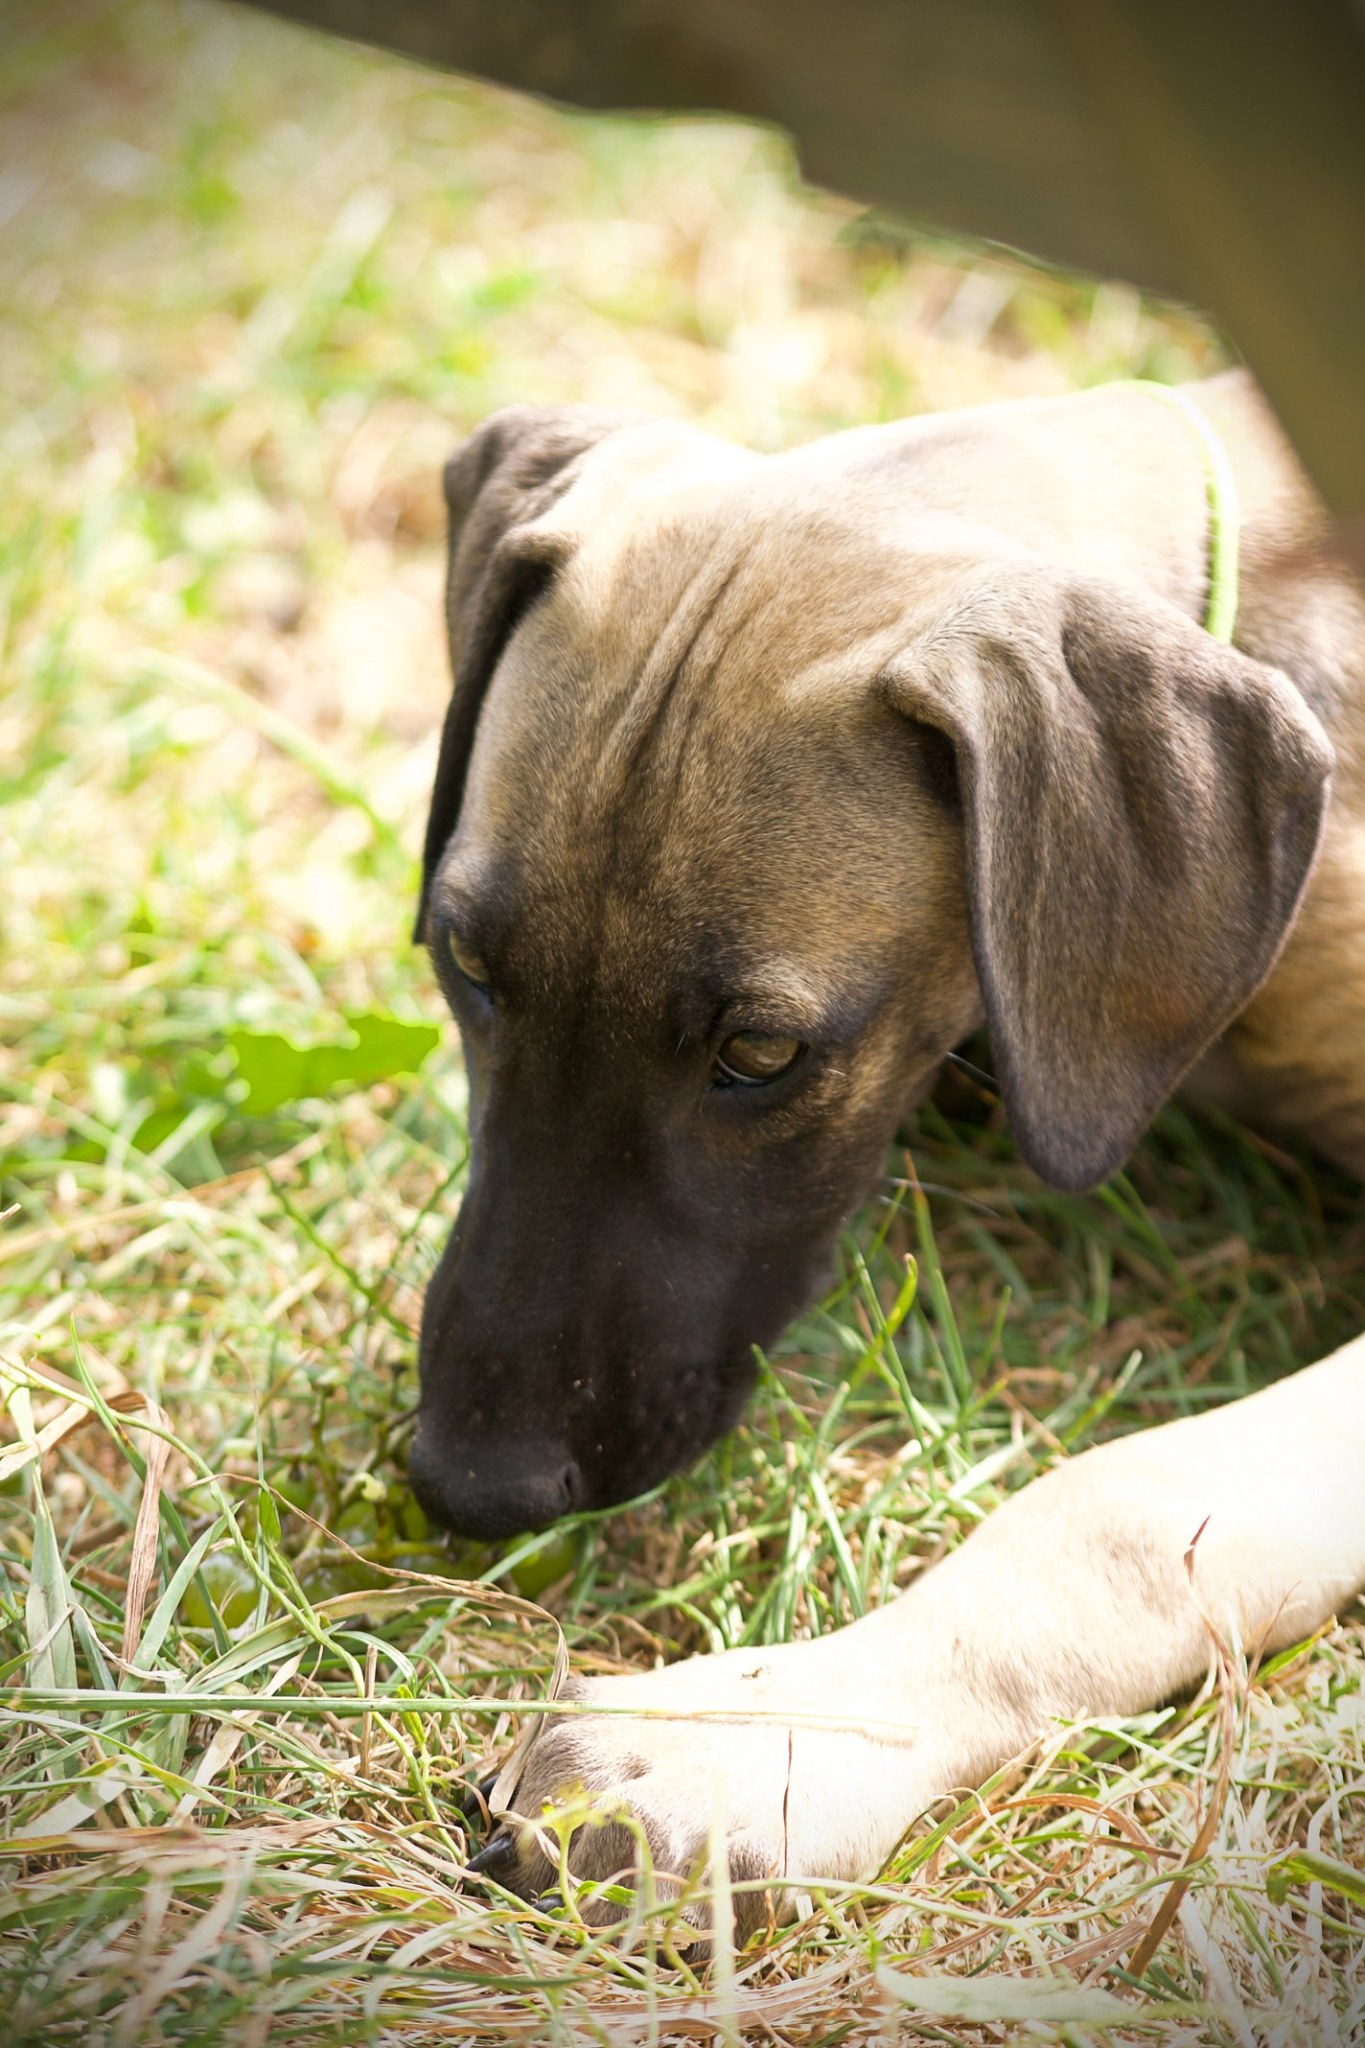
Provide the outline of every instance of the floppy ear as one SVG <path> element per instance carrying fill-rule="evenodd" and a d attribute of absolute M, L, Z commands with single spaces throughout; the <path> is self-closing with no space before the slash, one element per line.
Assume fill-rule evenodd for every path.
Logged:
<path fill-rule="evenodd" d="M 1216 641 L 1172 607 L 1107 584 L 1010 569 L 1010 586 L 982 593 L 949 632 L 912 650 L 879 685 L 897 709 L 947 735 L 956 759 L 974 959 L 1007 1108 L 1023 1154 L 1045 1179 L 1071 1190 L 1092 1186 L 1122 1162 L 1154 1111 L 1197 1057 L 1242 1009 L 1276 962 L 1315 858 L 1333 755 L 1324 732 L 1288 678 Z"/>
<path fill-rule="evenodd" d="M 558 535 L 537 533 L 533 525 L 571 484 L 575 460 L 623 422 L 620 417 L 595 408 L 512 406 L 493 415 L 453 454 L 443 473 L 450 528 L 446 609 L 453 692 L 444 722 L 424 848 L 422 884 L 414 937 L 421 941 L 430 883 L 457 821 L 475 729 L 486 688 L 515 625 L 547 585 L 568 544 Z"/>

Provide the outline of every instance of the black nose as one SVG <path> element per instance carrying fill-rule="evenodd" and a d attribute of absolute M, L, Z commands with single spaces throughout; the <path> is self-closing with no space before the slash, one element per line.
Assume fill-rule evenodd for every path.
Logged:
<path fill-rule="evenodd" d="M 409 1457 L 409 1479 L 421 1507 L 432 1519 L 460 1535 L 492 1541 L 544 1528 L 584 1502 L 585 1490 L 580 1469 L 566 1449 L 552 1440 L 510 1437 L 483 1444 L 468 1439 L 446 1438 L 420 1421 Z"/>

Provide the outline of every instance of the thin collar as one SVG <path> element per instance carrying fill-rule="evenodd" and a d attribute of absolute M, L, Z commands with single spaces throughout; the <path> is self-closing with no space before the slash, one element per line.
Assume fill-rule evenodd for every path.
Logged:
<path fill-rule="evenodd" d="M 1220 642 L 1231 644 L 1237 618 L 1239 595 L 1239 544 L 1241 520 L 1236 482 L 1226 448 L 1209 419 L 1183 388 L 1145 379 L 1124 380 L 1127 387 L 1159 396 L 1182 414 L 1198 439 L 1203 453 L 1208 517 L 1206 631 Z"/>

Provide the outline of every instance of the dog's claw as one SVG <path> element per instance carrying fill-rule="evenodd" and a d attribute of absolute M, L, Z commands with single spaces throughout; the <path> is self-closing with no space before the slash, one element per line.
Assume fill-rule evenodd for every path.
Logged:
<path fill-rule="evenodd" d="M 517 1853 L 517 1839 L 510 1830 L 504 1828 L 494 1835 L 489 1841 L 466 1865 L 466 1876 L 496 1874 L 515 1861 Z"/>
<path fill-rule="evenodd" d="M 562 1891 L 557 1888 L 552 1888 L 539 1894 L 530 1902 L 536 1910 L 549 1914 L 563 1911 L 566 1903 Z"/>
<path fill-rule="evenodd" d="M 475 1783 L 468 1786 L 456 1802 L 456 1810 L 465 1820 L 478 1821 L 488 1817 L 488 1800 L 499 1774 L 494 1770 Z"/>

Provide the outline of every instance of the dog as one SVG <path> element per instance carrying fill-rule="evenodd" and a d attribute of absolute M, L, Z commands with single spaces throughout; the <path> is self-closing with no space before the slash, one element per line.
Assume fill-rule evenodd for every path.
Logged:
<path fill-rule="evenodd" d="M 1365 1177 L 1365 602 L 1324 545 L 1323 515 L 1252 382 L 1234 371 L 1179 398 L 1134 384 L 851 430 L 781 455 L 757 456 L 680 422 L 518 406 L 487 421 L 448 464 L 450 699 L 430 809 L 418 930 L 460 1028 L 470 1078 L 472 1169 L 454 1232 L 425 1297 L 411 1482 L 429 1513 L 458 1532 L 496 1538 L 636 1495 L 693 1459 L 740 1415 L 763 1347 L 823 1288 L 838 1232 L 881 1173 L 887 1145 L 953 1049 L 985 1023 L 1018 1148 L 1046 1181 L 1086 1190 L 1122 1163 L 1158 1105 L 1182 1085 L 1274 1128 L 1292 1128 Z M 575 1790 L 618 1819 L 576 1832 L 570 1863 L 585 1878 L 631 1868 L 642 1829 L 658 1871 L 685 1877 L 722 1832 L 741 1932 L 789 1906 L 804 1879 L 868 1877 L 927 1803 L 1023 1750 L 1052 1718 L 1138 1713 L 1196 1681 L 1208 1665 L 1208 1618 L 1264 1650 L 1314 1630 L 1365 1581 L 1365 1340 L 1237 1405 L 1092 1449 L 1025 1488 L 895 1602 L 829 1637 L 566 1687 L 582 1711 L 545 1720 L 490 1796 L 504 1824 L 473 1865 L 528 1893 L 550 1880 L 541 1808 Z M 1235 646 L 1204 630 L 1216 533 L 1209 483 L 1213 459 L 1230 465 L 1242 511 Z"/>

